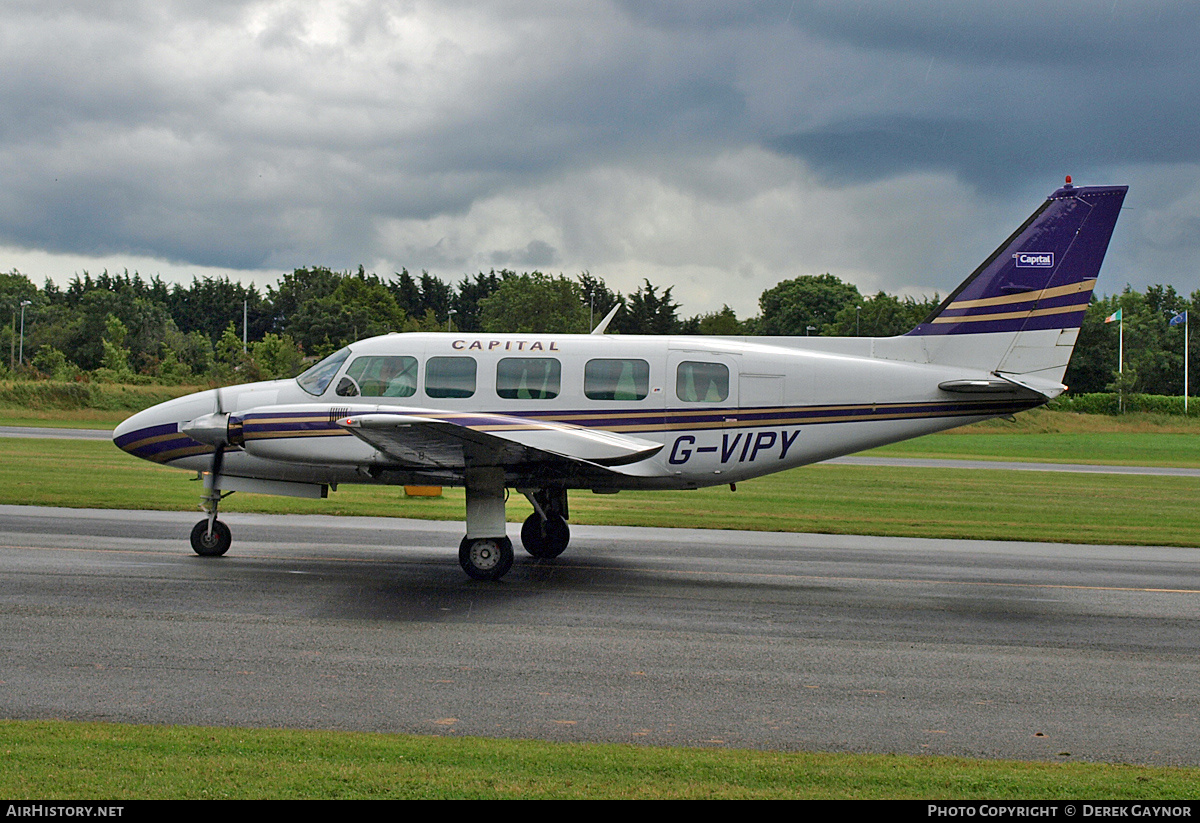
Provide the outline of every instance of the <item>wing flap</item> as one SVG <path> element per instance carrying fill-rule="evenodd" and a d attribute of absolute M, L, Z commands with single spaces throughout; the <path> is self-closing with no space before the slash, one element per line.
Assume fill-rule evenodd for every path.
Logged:
<path fill-rule="evenodd" d="M 662 449 L 663 444 L 626 435 L 552 422 L 494 415 L 474 415 L 470 417 L 445 419 L 430 416 L 386 413 L 364 413 L 338 419 L 336 424 L 405 465 L 461 468 L 469 462 L 485 462 L 515 465 L 553 460 L 562 460 L 602 467 L 620 466 L 646 459 Z"/>

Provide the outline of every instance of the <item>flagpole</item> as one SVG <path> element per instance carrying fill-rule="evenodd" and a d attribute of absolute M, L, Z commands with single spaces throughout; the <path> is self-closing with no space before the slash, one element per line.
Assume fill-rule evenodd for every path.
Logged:
<path fill-rule="evenodd" d="M 1123 398 L 1124 393 L 1123 386 L 1123 382 L 1119 380 L 1123 373 L 1123 312 L 1121 306 L 1113 313 L 1104 319 L 1104 323 L 1118 322 L 1119 326 L 1118 381 L 1120 386 L 1119 391 L 1119 411 L 1123 413 L 1124 409 Z"/>
<path fill-rule="evenodd" d="M 1184 411 L 1186 417 L 1189 407 L 1189 395 L 1190 391 L 1189 382 L 1189 347 L 1190 342 L 1189 337 L 1189 313 L 1190 309 L 1182 312 L 1176 312 L 1169 325 L 1173 326 L 1182 323 L 1184 326 L 1184 364 L 1183 387 Z"/>

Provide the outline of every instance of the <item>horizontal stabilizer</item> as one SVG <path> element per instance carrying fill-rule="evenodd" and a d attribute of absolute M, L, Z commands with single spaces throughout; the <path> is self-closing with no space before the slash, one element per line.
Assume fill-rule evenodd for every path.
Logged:
<path fill-rule="evenodd" d="M 939 383 L 939 388 L 947 392 L 974 394 L 1004 394 L 1008 395 L 1029 393 L 1029 389 L 1004 379 L 992 378 L 994 379 L 973 379 L 951 380 Z"/>

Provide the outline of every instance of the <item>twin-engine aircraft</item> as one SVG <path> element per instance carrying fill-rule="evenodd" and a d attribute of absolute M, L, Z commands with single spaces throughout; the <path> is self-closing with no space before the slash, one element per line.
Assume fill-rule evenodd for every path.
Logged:
<path fill-rule="evenodd" d="M 523 547 L 535 558 L 556 558 L 569 545 L 568 490 L 690 489 L 739 481 L 1042 405 L 1065 390 L 1062 380 L 1127 188 L 1071 186 L 1070 178 L 923 322 L 905 335 L 887 338 L 630 336 L 602 334 L 608 318 L 591 335 L 391 334 L 357 342 L 320 361 L 296 378 L 210 390 L 167 402 L 133 415 L 113 432 L 116 446 L 141 458 L 201 473 L 206 517 L 191 531 L 192 548 L 202 556 L 221 556 L 231 547 L 230 529 L 217 518 L 219 501 L 234 491 L 321 497 L 342 483 L 464 485 L 467 529 L 459 550 L 460 565 L 472 579 L 499 580 L 514 563 L 505 517 L 506 489 L 517 489 L 535 508 L 520 530 Z"/>

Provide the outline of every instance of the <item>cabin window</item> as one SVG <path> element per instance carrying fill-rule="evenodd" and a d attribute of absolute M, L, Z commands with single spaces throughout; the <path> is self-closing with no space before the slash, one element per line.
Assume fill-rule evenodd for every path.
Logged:
<path fill-rule="evenodd" d="M 426 395 L 432 398 L 463 398 L 470 397 L 475 393 L 476 379 L 476 361 L 470 357 L 431 357 L 426 364 L 425 391 Z"/>
<path fill-rule="evenodd" d="M 354 359 L 337 387 L 337 393 L 342 396 L 385 397 L 411 397 L 417 392 L 417 359 L 410 356 L 365 356 Z"/>
<path fill-rule="evenodd" d="M 509 399 L 551 399 L 557 397 L 560 392 L 561 376 L 561 364 L 556 358 L 503 358 L 497 363 L 496 382 L 496 392 L 499 397 Z"/>
<path fill-rule="evenodd" d="M 296 378 L 298 384 L 303 390 L 312 395 L 319 396 L 324 392 L 341 366 L 350 354 L 350 348 L 345 348 L 322 360 L 304 372 Z"/>
<path fill-rule="evenodd" d="M 589 399 L 598 400 L 634 401 L 644 399 L 649 394 L 649 365 L 647 361 L 636 359 L 597 359 L 588 361 L 585 366 L 584 383 L 585 394 Z"/>
<path fill-rule="evenodd" d="M 725 364 L 687 361 L 678 364 L 677 373 L 676 393 L 679 400 L 686 402 L 721 402 L 729 397 L 729 369 Z"/>

